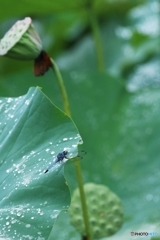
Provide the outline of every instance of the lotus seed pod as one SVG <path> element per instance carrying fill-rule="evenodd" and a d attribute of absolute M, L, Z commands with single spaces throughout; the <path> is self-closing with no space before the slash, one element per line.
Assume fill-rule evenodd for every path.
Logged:
<path fill-rule="evenodd" d="M 37 58 L 40 54 L 42 50 L 43 50 L 41 41 L 39 36 L 32 23 L 32 22 L 31 18 L 27 17 L 25 19 L 17 21 L 5 35 L 1 40 L 0 45 L 0 55 L 21 60 L 33 60 Z"/>
<path fill-rule="evenodd" d="M 25 19 L 17 21 L 5 35 L 1 40 L 0 43 L 0 55 L 19 60 L 34 60 L 34 74 L 37 76 L 43 75 L 51 66 L 52 68 L 52 63 L 49 57 L 45 51 L 43 50 L 41 40 L 39 36 L 32 23 L 32 22 L 31 18 L 27 17 Z"/>
<path fill-rule="evenodd" d="M 91 183 L 88 183 L 84 185 L 84 189 L 86 197 L 86 201 L 88 210 L 90 224 L 93 238 L 97 239 L 105 237 L 110 236 L 116 233 L 122 225 L 123 221 L 123 208 L 120 200 L 117 195 L 110 191 L 110 189 L 103 185 L 99 185 Z M 81 205 L 79 191 L 77 188 L 73 193 L 71 205 L 69 209 L 70 221 L 73 226 L 79 231 L 82 236 L 86 235 Z M 77 221 L 77 219 L 81 219 L 81 221 Z"/>

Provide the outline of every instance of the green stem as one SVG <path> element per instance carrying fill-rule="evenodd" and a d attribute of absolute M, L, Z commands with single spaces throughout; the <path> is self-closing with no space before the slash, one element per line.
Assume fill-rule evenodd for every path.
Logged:
<path fill-rule="evenodd" d="M 101 71 L 104 71 L 105 70 L 105 66 L 103 50 L 101 38 L 99 26 L 96 14 L 95 13 L 92 6 L 92 2 L 88 2 L 88 7 L 87 7 L 89 19 L 93 35 L 95 44 L 95 48 L 97 60 L 98 69 Z"/>
<path fill-rule="evenodd" d="M 53 65 L 53 67 L 52 67 L 54 74 L 55 72 L 57 82 L 59 86 L 61 93 L 63 104 L 64 106 L 64 110 L 68 116 L 71 116 L 71 114 L 70 110 L 68 97 L 65 87 L 61 74 L 57 65 L 51 57 L 51 61 Z"/>
<path fill-rule="evenodd" d="M 92 240 L 91 233 L 87 208 L 86 201 L 83 184 L 82 176 L 81 171 L 81 167 L 79 161 L 74 161 L 75 168 L 80 194 L 81 201 L 83 214 L 85 226 L 86 232 L 88 239 L 88 240 Z M 58 67 L 52 58 L 51 61 L 53 65 L 52 69 L 56 76 L 57 81 L 61 92 L 64 108 L 65 111 L 67 115 L 71 117 L 71 112 L 70 110 L 68 98 L 64 83 L 60 72 Z"/>
<path fill-rule="evenodd" d="M 79 189 L 81 201 L 82 210 L 83 214 L 84 223 L 86 231 L 86 235 L 88 240 L 92 240 L 92 236 L 89 220 L 88 212 L 87 207 L 85 194 L 84 190 L 82 177 L 80 165 L 79 161 L 75 161 L 74 163 L 76 172 L 77 178 Z"/>

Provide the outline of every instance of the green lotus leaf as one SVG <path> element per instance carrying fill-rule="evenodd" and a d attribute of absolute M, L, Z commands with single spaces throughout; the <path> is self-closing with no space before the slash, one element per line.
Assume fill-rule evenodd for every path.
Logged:
<path fill-rule="evenodd" d="M 52 102 L 41 92 L 39 88 L 30 88 L 27 94 L 23 96 L 15 98 L 0 98 L 0 165 L 1 169 L 0 180 L 1 184 L 0 219 L 0 238 L 11 239 L 47 239 L 53 226 L 54 221 L 61 210 L 67 209 L 70 203 L 70 197 L 69 190 L 64 177 L 63 172 L 64 161 L 58 162 L 45 175 L 44 172 L 53 161 L 57 155 L 65 149 L 68 151 L 68 159 L 77 155 L 77 145 L 82 141 L 76 127 L 69 117 L 63 112 L 52 104 Z"/>

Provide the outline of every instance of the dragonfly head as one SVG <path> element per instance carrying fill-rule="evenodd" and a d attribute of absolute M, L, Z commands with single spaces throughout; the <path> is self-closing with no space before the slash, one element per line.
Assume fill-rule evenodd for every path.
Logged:
<path fill-rule="evenodd" d="M 68 153 L 68 151 L 64 150 L 63 153 L 65 157 Z"/>

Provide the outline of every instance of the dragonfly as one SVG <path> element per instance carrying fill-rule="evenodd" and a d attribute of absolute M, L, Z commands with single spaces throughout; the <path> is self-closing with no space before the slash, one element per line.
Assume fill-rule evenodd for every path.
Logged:
<path fill-rule="evenodd" d="M 51 165 L 50 165 L 48 169 L 46 169 L 44 173 L 47 173 L 56 163 L 64 160 L 65 159 L 69 159 L 67 157 L 68 151 L 64 150 L 63 152 L 59 153 L 58 154 Z"/>
<path fill-rule="evenodd" d="M 47 173 L 56 163 L 64 160 L 65 159 L 69 159 L 67 156 L 67 155 L 69 152 L 65 150 L 59 153 L 58 154 L 52 163 L 48 168 L 49 169 L 46 169 L 44 173 Z M 78 155 L 78 156 L 81 160 L 83 157 Z M 80 151 L 85 154 L 87 153 L 84 151 Z"/>

